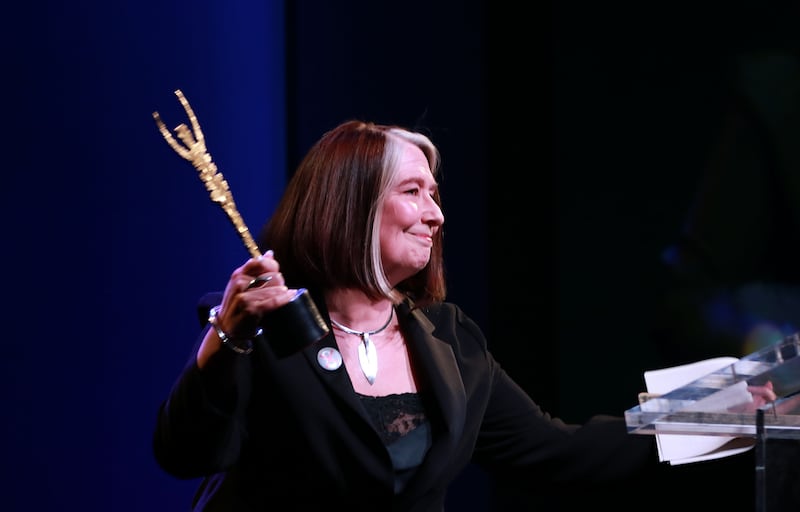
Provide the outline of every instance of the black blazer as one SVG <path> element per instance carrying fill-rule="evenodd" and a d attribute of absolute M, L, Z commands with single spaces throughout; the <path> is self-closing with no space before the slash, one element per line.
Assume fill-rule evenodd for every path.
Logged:
<path fill-rule="evenodd" d="M 354 391 L 344 366 L 330 372 L 317 363 L 317 353 L 322 347 L 338 347 L 332 333 L 312 345 L 289 354 L 274 348 L 284 340 L 255 339 L 255 350 L 247 356 L 222 349 L 201 372 L 195 364 L 195 353 L 208 325 L 203 330 L 188 363 L 158 413 L 154 437 L 154 454 L 161 468 L 179 478 L 204 477 L 193 502 L 194 511 L 266 511 L 282 503 L 280 510 L 346 509 L 350 511 L 442 511 L 448 486 L 472 460 L 491 473 L 514 475 L 518 481 L 545 484 L 610 481 L 627 477 L 655 455 L 653 439 L 628 433 L 621 418 L 594 418 L 583 426 L 569 425 L 544 413 L 493 359 L 480 328 L 457 307 L 449 302 L 420 310 L 405 302 L 396 309 L 419 380 L 433 434 L 432 445 L 422 465 L 402 493 L 394 496 L 393 470 L 389 455 Z M 199 305 L 200 318 L 206 319 L 208 309 L 222 300 L 220 292 L 204 296 Z M 316 301 L 324 318 L 330 320 L 322 302 Z"/>

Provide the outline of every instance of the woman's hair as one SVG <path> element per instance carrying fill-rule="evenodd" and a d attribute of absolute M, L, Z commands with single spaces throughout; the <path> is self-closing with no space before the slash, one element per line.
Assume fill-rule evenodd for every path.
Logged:
<path fill-rule="evenodd" d="M 379 238 L 382 204 L 397 171 L 404 141 L 419 147 L 426 157 L 434 178 L 439 174 L 439 151 L 427 136 L 398 126 L 377 124 L 354 120 L 343 123 L 327 132 L 314 144 L 298 166 L 272 216 L 261 231 L 259 245 L 263 250 L 273 249 L 288 286 L 322 290 L 337 288 L 352 288 L 361 290 L 373 299 L 388 298 L 397 303 L 406 295 L 420 306 L 444 300 L 446 292 L 442 247 L 442 228 L 435 232 L 429 263 L 415 275 L 398 284 L 393 290 L 383 270 Z M 434 200 L 441 207 L 438 189 L 434 192 Z"/>

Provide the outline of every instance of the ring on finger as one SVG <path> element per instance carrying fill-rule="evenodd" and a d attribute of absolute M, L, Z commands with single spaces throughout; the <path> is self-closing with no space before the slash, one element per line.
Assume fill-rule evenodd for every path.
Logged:
<path fill-rule="evenodd" d="M 246 289 L 250 289 L 259 287 L 268 283 L 273 279 L 273 275 L 262 275 L 264 276 L 259 276 L 251 280 L 248 285 Z"/>

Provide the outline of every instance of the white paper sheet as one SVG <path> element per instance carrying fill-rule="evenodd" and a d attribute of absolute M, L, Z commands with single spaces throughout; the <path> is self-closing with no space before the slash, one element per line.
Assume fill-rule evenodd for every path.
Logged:
<path fill-rule="evenodd" d="M 729 436 L 667 434 L 656 434 L 656 439 L 660 461 L 666 461 L 673 465 L 696 462 L 729 456 L 751 449 L 755 444 L 752 439 Z M 673 367 L 648 371 L 643 374 L 648 393 L 653 394 L 664 394 L 738 361 L 732 357 L 719 357 Z M 734 404 L 742 403 L 742 399 L 752 399 L 746 388 L 747 383 L 743 381 L 737 384 L 694 403 L 689 409 L 708 410 L 723 409 Z"/>

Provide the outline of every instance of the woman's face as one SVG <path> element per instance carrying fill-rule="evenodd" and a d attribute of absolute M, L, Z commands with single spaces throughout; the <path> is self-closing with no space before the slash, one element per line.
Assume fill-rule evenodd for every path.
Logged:
<path fill-rule="evenodd" d="M 432 244 L 432 237 L 445 221 L 441 210 L 432 197 L 438 186 L 432 174 L 423 151 L 413 144 L 404 142 L 398 170 L 382 207 L 382 216 L 380 228 L 380 244 L 384 270 L 390 282 L 394 285 L 422 270 L 430 259 Z"/>

